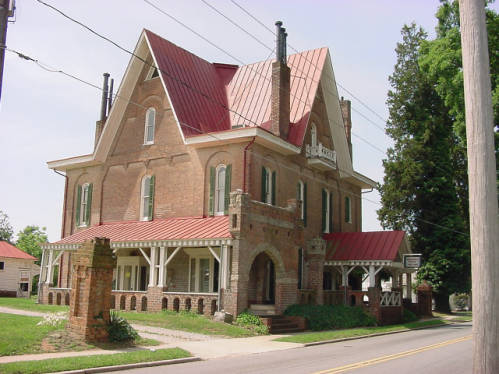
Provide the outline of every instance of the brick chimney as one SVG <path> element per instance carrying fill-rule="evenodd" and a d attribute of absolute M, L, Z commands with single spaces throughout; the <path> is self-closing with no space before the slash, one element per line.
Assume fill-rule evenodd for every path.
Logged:
<path fill-rule="evenodd" d="M 340 105 L 343 119 L 346 136 L 350 154 L 351 159 L 353 159 L 352 151 L 351 132 L 352 125 L 351 114 L 351 102 L 350 100 L 346 100 L 342 97 L 341 96 Z"/>
<path fill-rule="evenodd" d="M 277 136 L 287 140 L 290 119 L 290 69 L 287 65 L 286 46 L 286 39 L 287 35 L 284 28 L 282 28 L 282 21 L 276 22 L 276 35 L 277 39 L 276 44 L 276 60 L 272 65 L 271 117 L 271 131 Z"/>
<path fill-rule="evenodd" d="M 96 125 L 94 143 L 94 151 L 99 141 L 105 125 L 106 120 L 111 108 L 112 103 L 113 89 L 113 79 L 111 79 L 111 87 L 109 87 L 108 82 L 110 74 L 108 73 L 104 73 L 103 76 L 104 77 L 103 82 L 102 94 L 101 105 L 100 120 L 96 121 Z"/>

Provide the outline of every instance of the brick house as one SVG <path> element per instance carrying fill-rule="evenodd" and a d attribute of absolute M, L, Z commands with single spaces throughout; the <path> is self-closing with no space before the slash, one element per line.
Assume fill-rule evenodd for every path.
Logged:
<path fill-rule="evenodd" d="M 56 295 L 66 295 L 71 285 L 71 254 L 87 238 L 108 237 L 118 260 L 114 274 L 112 306 L 128 310 L 192 309 L 209 315 L 219 308 L 235 315 L 247 308 L 279 314 L 289 305 L 299 302 L 324 303 L 324 273 L 331 292 L 338 289 L 342 278 L 338 271 L 327 271 L 325 233 L 361 231 L 361 191 L 375 187 L 374 181 L 353 170 L 352 159 L 350 102 L 338 97 L 329 49 L 321 48 L 286 56 L 284 31 L 278 24 L 277 59 L 241 66 L 208 62 L 147 30 L 143 30 L 114 101 L 105 75 L 101 120 L 96 123 L 95 146 L 92 154 L 48 162 L 49 168 L 67 173 L 61 241 L 45 245 L 41 278 L 44 282 L 39 295 L 41 302 L 54 302 Z"/>
<path fill-rule="evenodd" d="M 0 241 L 0 297 L 29 297 L 31 293 L 33 276 L 37 275 L 40 271 L 40 267 L 35 264 L 36 258 L 32 256 L 11 244 L 5 241 Z"/>

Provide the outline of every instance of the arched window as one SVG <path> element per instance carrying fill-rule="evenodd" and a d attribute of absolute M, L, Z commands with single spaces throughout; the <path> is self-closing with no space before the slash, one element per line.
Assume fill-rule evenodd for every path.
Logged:
<path fill-rule="evenodd" d="M 149 108 L 146 113 L 145 120 L 144 140 L 144 144 L 154 144 L 155 122 L 155 120 L 156 112 L 154 108 Z"/>
<path fill-rule="evenodd" d="M 142 180 L 141 193 L 141 203 L 140 218 L 144 221 L 151 220 L 153 216 L 154 196 L 154 188 L 155 176 L 144 176 Z"/>
<path fill-rule="evenodd" d="M 225 165 L 219 165 L 216 170 L 215 194 L 215 214 L 223 215 L 225 210 L 225 189 L 226 169 Z"/>
<path fill-rule="evenodd" d="M 311 146 L 313 147 L 317 145 L 317 129 L 315 124 L 313 123 L 312 122 L 311 133 Z"/>
<path fill-rule="evenodd" d="M 220 164 L 216 167 L 210 167 L 210 184 L 209 207 L 209 215 L 221 215 L 228 214 L 229 202 L 229 197 L 231 186 L 231 165 Z"/>
<path fill-rule="evenodd" d="M 76 226 L 88 226 L 90 223 L 91 203 L 92 199 L 92 184 L 87 183 L 78 186 L 77 194 L 76 215 Z"/>

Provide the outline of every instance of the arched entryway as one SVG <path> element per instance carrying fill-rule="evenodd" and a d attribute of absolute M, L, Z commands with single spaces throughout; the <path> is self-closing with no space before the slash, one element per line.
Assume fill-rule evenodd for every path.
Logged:
<path fill-rule="evenodd" d="M 264 252 L 263 252 L 255 257 L 250 269 L 248 287 L 248 305 L 259 304 L 275 304 L 276 294 L 276 272 L 275 265 L 271 258 Z"/>

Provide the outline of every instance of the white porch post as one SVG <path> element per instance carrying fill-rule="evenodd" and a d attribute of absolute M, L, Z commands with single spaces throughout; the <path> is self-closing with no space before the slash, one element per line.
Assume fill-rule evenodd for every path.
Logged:
<path fill-rule="evenodd" d="M 156 247 L 151 247 L 150 249 L 151 251 L 149 265 L 150 269 L 149 274 L 149 283 L 148 287 L 154 287 L 155 283 L 156 255 Z"/>
<path fill-rule="evenodd" d="M 51 249 L 50 248 L 49 253 L 47 268 L 47 276 L 45 282 L 46 284 L 50 284 L 52 280 L 51 277 L 52 279 L 53 264 L 52 266 L 53 260 L 53 250 Z"/>
<path fill-rule="evenodd" d="M 342 286 L 345 287 L 348 285 L 348 273 L 345 267 L 346 266 L 341 265 L 342 279 Z"/>
<path fill-rule="evenodd" d="M 398 271 L 394 271 L 396 270 L 392 271 L 392 288 L 397 287 L 399 287 L 399 275 Z"/>
<path fill-rule="evenodd" d="M 164 286 L 165 272 L 165 265 L 164 267 L 165 261 L 165 247 L 160 247 L 159 267 L 159 274 L 158 285 L 159 287 L 163 287 Z"/>
<path fill-rule="evenodd" d="M 375 287 L 375 277 L 376 273 L 375 270 L 375 266 L 373 265 L 369 265 L 369 287 Z"/>

